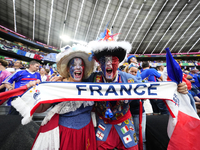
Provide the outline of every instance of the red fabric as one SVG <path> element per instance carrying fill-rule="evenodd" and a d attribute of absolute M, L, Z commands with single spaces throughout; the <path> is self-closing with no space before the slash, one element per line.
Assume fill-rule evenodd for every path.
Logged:
<path fill-rule="evenodd" d="M 178 117 L 178 121 L 171 137 L 168 146 L 168 150 L 199 150 L 200 148 L 200 141 L 199 137 L 200 133 L 200 120 L 199 120 L 184 113 L 180 111 L 179 110 Z"/>
<path fill-rule="evenodd" d="M 20 80 L 38 80 L 35 78 L 23 78 Z"/>
<path fill-rule="evenodd" d="M 114 127 L 113 125 L 110 131 L 106 141 L 97 141 L 97 150 L 113 149 L 116 147 L 117 149 L 122 150 L 138 150 L 138 145 L 134 146 L 130 148 L 125 148 L 122 141 L 121 140 L 115 128 Z"/>
<path fill-rule="evenodd" d="M 47 124 L 43 126 L 40 126 L 40 127 L 36 136 L 35 140 L 34 141 L 31 149 L 33 148 L 33 144 L 34 145 L 36 140 L 40 133 L 43 133 L 53 129 L 57 127 L 58 127 L 59 117 L 58 113 L 57 115 L 56 113 Z"/>
<path fill-rule="evenodd" d="M 142 131 L 142 119 L 143 107 L 141 99 L 140 101 L 139 104 L 140 102 L 139 111 L 139 150 L 143 150 L 143 144 Z"/>
<path fill-rule="evenodd" d="M 128 110 L 126 114 L 124 116 L 117 120 L 112 120 L 102 117 L 104 116 L 98 115 L 100 117 L 105 121 L 110 124 L 114 124 L 112 125 L 117 124 L 118 124 L 128 119 L 132 116 L 130 110 Z"/>
<path fill-rule="evenodd" d="M 191 83 L 184 75 L 183 77 L 183 82 L 185 82 L 187 86 L 188 90 L 191 90 Z M 186 74 L 186 76 L 187 76 L 187 75 Z"/>
<path fill-rule="evenodd" d="M 19 88 L 4 92 L 0 93 L 0 101 L 1 99 L 0 104 L 0 105 L 4 103 L 8 98 L 20 95 L 24 93 L 27 89 L 27 86 L 25 85 Z"/>
<path fill-rule="evenodd" d="M 96 148 L 96 140 L 94 127 L 92 121 L 92 119 L 89 124 L 83 128 L 78 130 L 77 129 L 73 129 L 69 128 L 59 125 L 60 133 L 60 150 L 95 150 Z"/>
<path fill-rule="evenodd" d="M 188 75 L 184 74 L 183 73 L 183 77 L 182 81 L 186 83 L 188 90 L 191 90 L 191 82 L 185 77 Z M 170 76 L 167 76 L 167 81 L 171 81 L 172 80 L 168 77 Z"/>

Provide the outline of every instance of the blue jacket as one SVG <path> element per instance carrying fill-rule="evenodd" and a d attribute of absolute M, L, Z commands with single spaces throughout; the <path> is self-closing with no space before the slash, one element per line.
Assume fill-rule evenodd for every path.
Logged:
<path fill-rule="evenodd" d="M 106 103 L 105 101 L 100 102 L 96 102 L 95 107 L 97 114 L 99 114 L 98 119 L 98 128 L 96 131 L 96 137 L 98 141 L 106 141 L 112 127 L 113 126 L 114 126 L 125 147 L 128 148 L 135 146 L 137 143 L 136 134 L 134 128 L 133 121 L 132 117 L 129 118 L 120 123 L 116 124 L 110 124 L 104 120 L 102 119 L 105 118 L 105 113 L 108 107 L 109 108 L 110 108 L 113 114 L 113 117 L 108 120 L 115 121 L 119 119 L 123 119 L 123 117 L 129 110 L 129 105 L 130 101 L 126 100 L 128 101 L 120 101 L 110 102 Z M 132 75 L 121 71 L 118 71 L 118 80 L 116 80 L 116 82 L 121 83 L 137 83 L 141 82 L 141 78 Z M 103 82 L 103 77 L 102 72 L 97 72 L 99 73 L 94 73 L 89 77 L 87 81 L 90 82 Z"/>

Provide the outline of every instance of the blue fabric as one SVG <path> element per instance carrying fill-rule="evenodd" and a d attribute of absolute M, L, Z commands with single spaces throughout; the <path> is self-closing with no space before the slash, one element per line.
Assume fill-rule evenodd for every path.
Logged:
<path fill-rule="evenodd" d="M 59 119 L 59 124 L 66 127 L 74 129 L 80 129 L 84 127 L 90 123 L 91 119 L 91 111 L 93 106 L 88 106 L 84 108 L 83 104 L 81 107 L 76 110 L 75 111 L 64 114 L 60 114 Z"/>
<path fill-rule="evenodd" d="M 181 69 L 179 65 L 174 59 L 169 49 L 169 48 L 164 49 L 166 50 L 166 56 L 167 72 L 170 79 L 178 84 L 182 82 L 183 74 Z"/>
<path fill-rule="evenodd" d="M 121 140 L 126 148 L 129 148 L 134 146 L 138 144 L 136 142 L 135 144 L 134 136 L 133 136 L 135 132 L 135 131 L 130 130 L 130 128 L 131 126 L 134 130 L 133 120 L 127 119 L 125 124 L 125 121 L 119 124 L 115 125 L 114 126 Z M 101 140 L 100 138 L 96 137 L 98 141 L 102 141 L 106 141 L 106 140 L 113 125 L 111 124 L 105 123 L 105 121 L 102 121 L 104 120 L 98 117 L 98 127 L 96 131 L 97 134 L 98 131 L 102 133 L 103 137 L 103 139 Z M 123 137 L 128 136 L 126 135 L 130 135 L 132 141 L 127 143 L 125 143 Z M 127 132 L 123 134 L 123 133 L 121 129 L 126 126 L 129 128 L 128 132 Z M 99 128 L 99 125 L 103 126 L 105 129 L 104 131 Z"/>
<path fill-rule="evenodd" d="M 129 105 L 130 105 L 130 108 L 131 114 L 139 115 L 139 108 L 140 104 L 139 101 L 141 100 L 132 100 Z M 145 112 L 144 107 L 145 106 L 141 106 L 143 107 L 143 112 Z M 143 101 L 142 99 L 142 103 L 143 105 Z"/>
<path fill-rule="evenodd" d="M 128 148 L 129 148 L 134 146 L 138 144 L 133 141 L 135 141 L 133 136 L 134 134 L 136 139 L 136 136 L 135 131 L 130 130 L 130 128 L 131 126 L 134 130 L 133 119 L 132 122 L 130 118 L 118 125 L 114 125 L 115 128 L 125 147 Z M 110 120 L 116 120 L 120 118 L 121 117 L 122 119 L 125 114 L 126 114 L 129 109 L 129 100 L 128 103 L 120 103 L 120 101 L 117 101 L 116 105 L 114 107 L 109 101 L 108 103 L 108 107 L 111 108 L 113 113 L 114 117 L 110 118 Z M 111 124 L 109 124 L 104 121 L 99 116 L 98 121 L 98 129 L 96 130 L 96 134 L 98 131 L 101 132 L 103 136 L 104 135 L 102 140 L 97 137 L 96 138 L 101 141 L 106 141 L 106 140 L 113 125 Z M 139 83 L 142 81 L 141 77 L 134 76 L 125 72 L 119 71 L 118 70 L 118 74 L 121 78 L 122 83 L 129 83 L 129 81 L 133 81 L 135 83 Z M 104 116 L 105 114 L 106 108 L 107 110 L 106 103 L 104 102 L 96 102 L 97 106 L 95 106 L 96 111 L 101 115 Z M 99 73 L 94 73 L 86 80 L 89 82 L 94 82 L 97 80 L 95 80 L 97 75 L 102 75 L 102 72 L 97 72 Z M 128 135 L 130 135 L 132 141 L 127 143 L 124 142 L 124 137 Z M 125 134 L 123 134 L 121 129 L 126 126 L 126 124 L 129 129 Z M 99 128 L 99 124 L 100 124 L 105 127 L 105 129 L 104 131 Z"/>
<path fill-rule="evenodd" d="M 190 97 L 190 102 L 194 110 L 197 112 L 196 108 L 195 101 L 190 93 L 188 93 L 189 99 Z"/>
<path fill-rule="evenodd" d="M 26 70 L 21 70 L 19 71 L 18 71 L 13 74 L 6 79 L 3 83 L 8 83 L 12 84 L 15 80 L 15 88 L 18 88 L 22 86 L 27 84 L 29 82 L 34 79 L 39 79 L 41 82 L 41 77 L 39 73 L 37 72 L 36 72 L 33 74 L 30 73 Z M 26 79 L 24 78 L 28 78 L 31 80 L 23 80 L 21 79 Z"/>
<path fill-rule="evenodd" d="M 143 112 L 142 117 L 142 131 L 143 145 L 143 150 L 146 150 L 146 114 L 147 113 Z M 133 119 L 134 123 L 134 129 L 135 127 L 136 136 L 139 144 L 139 114 L 135 115 L 136 114 L 132 114 Z"/>
<path fill-rule="evenodd" d="M 161 76 L 161 75 L 156 69 L 152 68 L 148 69 L 143 70 L 143 72 L 141 74 L 142 79 L 144 79 L 148 77 L 148 81 L 151 82 L 156 82 L 157 81 L 156 78 L 160 78 Z"/>

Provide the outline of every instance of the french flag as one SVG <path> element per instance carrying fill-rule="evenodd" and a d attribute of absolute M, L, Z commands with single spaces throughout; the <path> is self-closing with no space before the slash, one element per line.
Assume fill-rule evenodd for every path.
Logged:
<path fill-rule="evenodd" d="M 195 150 L 199 150 L 200 148 L 200 137 L 199 139 L 200 133 L 200 120 L 196 112 L 192 106 L 190 102 L 191 95 L 185 94 L 181 94 L 177 92 L 174 97 L 174 102 L 170 101 L 166 101 L 172 115 L 170 115 L 169 119 L 167 132 L 170 139 L 168 146 L 168 150 L 191 150 L 189 149 Z M 183 77 L 181 68 L 171 55 L 169 48 L 166 48 L 166 52 L 167 52 L 166 56 L 167 68 L 168 75 L 170 79 L 178 84 L 182 82 L 182 77 Z"/>

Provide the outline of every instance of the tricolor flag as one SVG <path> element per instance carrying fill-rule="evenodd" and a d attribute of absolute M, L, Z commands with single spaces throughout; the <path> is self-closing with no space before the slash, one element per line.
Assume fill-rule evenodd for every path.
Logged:
<path fill-rule="evenodd" d="M 121 129 L 122 133 L 124 134 L 129 131 L 129 129 L 127 125 L 122 128 Z"/>
<path fill-rule="evenodd" d="M 105 127 L 103 125 L 99 124 L 98 128 L 102 130 L 103 132 L 105 129 Z"/>
<path fill-rule="evenodd" d="M 166 101 L 169 108 L 172 113 L 173 114 L 169 117 L 168 128 L 168 135 L 170 139 L 168 146 L 168 150 L 191 150 L 189 149 L 195 150 L 199 150 L 200 148 L 200 137 L 199 139 L 200 131 L 200 120 L 197 114 L 193 108 L 190 102 L 191 95 L 177 93 L 176 95 L 175 93 L 173 100 L 174 102 L 170 101 Z M 166 49 L 167 53 L 166 57 L 167 65 L 167 69 L 168 75 L 172 81 L 176 82 L 177 84 L 181 82 L 182 82 L 182 71 L 180 67 L 176 61 L 173 58 L 169 50 L 169 48 Z"/>
<path fill-rule="evenodd" d="M 123 137 L 123 139 L 126 144 L 132 141 L 132 137 L 131 139 L 130 135 L 126 135 L 128 136 Z"/>

